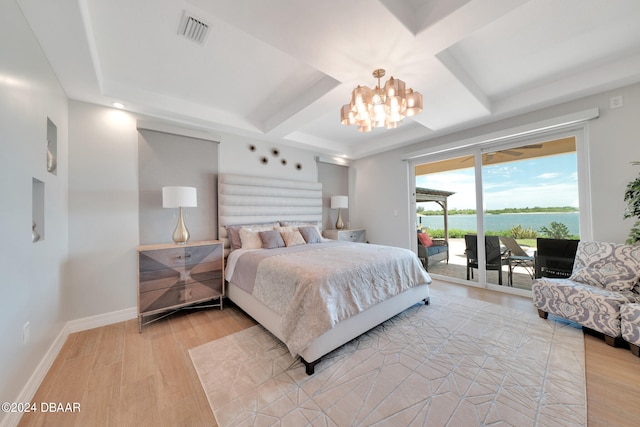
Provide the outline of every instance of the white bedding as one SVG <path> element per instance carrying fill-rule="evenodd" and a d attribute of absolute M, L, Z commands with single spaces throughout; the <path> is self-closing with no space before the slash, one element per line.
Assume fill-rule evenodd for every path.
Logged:
<path fill-rule="evenodd" d="M 226 275 L 227 279 L 252 294 L 255 298 L 280 315 L 283 340 L 293 355 L 299 354 L 310 342 L 332 328 L 338 323 L 412 287 L 431 282 L 429 275 L 425 272 L 414 253 L 403 248 L 335 241 L 326 243 L 297 246 L 289 248 L 249 250 L 234 250 L 228 257 Z M 255 276 L 255 283 L 238 283 L 248 270 L 255 269 L 248 277 Z"/>

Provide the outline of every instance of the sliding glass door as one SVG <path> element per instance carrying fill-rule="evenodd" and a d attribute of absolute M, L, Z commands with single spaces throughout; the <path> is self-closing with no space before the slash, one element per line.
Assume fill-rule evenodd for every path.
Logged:
<path fill-rule="evenodd" d="M 426 265 L 431 274 L 467 283 L 472 282 L 488 287 L 517 289 L 528 291 L 536 272 L 536 253 L 538 239 L 580 239 L 580 206 L 578 162 L 575 136 L 570 136 L 488 145 L 465 154 L 418 164 L 414 167 L 416 191 L 416 221 L 418 235 L 427 233 L 433 243 L 423 237 L 424 242 L 418 242 L 418 250 L 428 254 Z M 436 244 L 436 238 L 447 242 L 448 257 L 430 258 L 438 249 L 428 249 Z"/>
<path fill-rule="evenodd" d="M 418 254 L 429 272 L 453 279 L 467 278 L 474 281 L 478 281 L 478 275 L 466 267 L 467 261 L 466 257 L 465 234 L 476 234 L 477 221 L 476 204 L 475 155 L 466 155 L 422 164 L 415 167 L 416 183 L 416 218 L 418 241 Z"/>
<path fill-rule="evenodd" d="M 575 136 L 506 148 L 483 150 L 482 161 L 483 220 L 486 239 L 499 243 L 500 251 L 487 258 L 487 268 L 499 270 L 503 277 L 497 279 L 487 274 L 488 284 L 505 285 L 528 290 L 535 275 L 535 258 L 538 238 L 579 239 L 579 199 L 576 148 Z"/>

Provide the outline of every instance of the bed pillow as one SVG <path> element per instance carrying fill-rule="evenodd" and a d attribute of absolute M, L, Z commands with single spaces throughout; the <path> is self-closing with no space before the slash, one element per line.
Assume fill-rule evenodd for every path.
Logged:
<path fill-rule="evenodd" d="M 319 227 L 319 225 L 320 225 L 318 221 L 280 221 L 280 226 L 283 227 L 292 226 L 296 227 L 313 226 Z"/>
<path fill-rule="evenodd" d="M 433 246 L 433 242 L 430 236 L 426 233 L 418 233 L 418 238 L 423 246 L 428 247 Z"/>
<path fill-rule="evenodd" d="M 277 230 L 270 230 L 266 231 L 262 231 L 258 233 L 262 242 L 262 248 L 269 249 L 277 248 L 286 246 L 284 241 L 279 231 Z"/>
<path fill-rule="evenodd" d="M 259 227 L 272 227 L 268 229 L 270 229 L 279 226 L 279 222 L 273 222 L 269 223 L 249 224 L 234 225 L 225 226 L 229 237 L 230 245 L 231 249 L 240 249 L 242 246 L 241 240 L 239 234 L 240 229 L 244 228 Z"/>
<path fill-rule="evenodd" d="M 308 245 L 309 244 L 321 243 L 323 240 L 316 226 L 305 226 L 298 229 L 298 230 Z"/>
<path fill-rule="evenodd" d="M 301 231 L 293 231 L 289 232 L 285 232 L 281 233 L 282 236 L 287 247 L 292 246 L 306 244 L 305 240 L 300 232 Z"/>
<path fill-rule="evenodd" d="M 239 232 L 241 243 L 241 249 L 258 249 L 262 248 L 262 241 L 259 232 L 264 231 L 272 230 L 274 227 L 266 226 L 261 227 L 245 227 L 241 228 Z"/>

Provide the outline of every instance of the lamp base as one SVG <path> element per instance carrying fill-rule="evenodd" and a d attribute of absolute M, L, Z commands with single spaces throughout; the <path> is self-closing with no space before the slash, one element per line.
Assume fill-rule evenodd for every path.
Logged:
<path fill-rule="evenodd" d="M 190 238 L 190 234 L 184 222 L 183 216 L 182 207 L 180 207 L 178 222 L 172 236 L 173 240 L 176 244 L 186 244 Z"/>
<path fill-rule="evenodd" d="M 339 208 L 338 211 L 338 216 L 337 220 L 336 225 L 335 225 L 338 230 L 344 229 L 344 223 L 341 214 L 341 208 Z"/>

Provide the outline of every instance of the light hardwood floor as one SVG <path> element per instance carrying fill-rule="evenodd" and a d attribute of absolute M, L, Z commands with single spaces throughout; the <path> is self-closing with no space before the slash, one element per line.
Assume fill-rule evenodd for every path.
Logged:
<path fill-rule="evenodd" d="M 70 335 L 33 399 L 33 402 L 80 403 L 80 413 L 30 413 L 23 416 L 19 426 L 216 426 L 215 421 L 189 356 L 188 349 L 254 325 L 254 321 L 233 305 L 227 304 L 224 310 L 184 311 L 145 327 L 142 333 L 138 333 L 137 321 L 133 320 Z M 635 426 L 640 416 L 640 358 L 634 357 L 628 349 L 608 347 L 601 338 L 585 334 L 587 390 L 589 426 Z M 525 311 L 535 311 L 529 299 L 480 289 L 434 281 L 432 289 L 504 305 Z"/>

